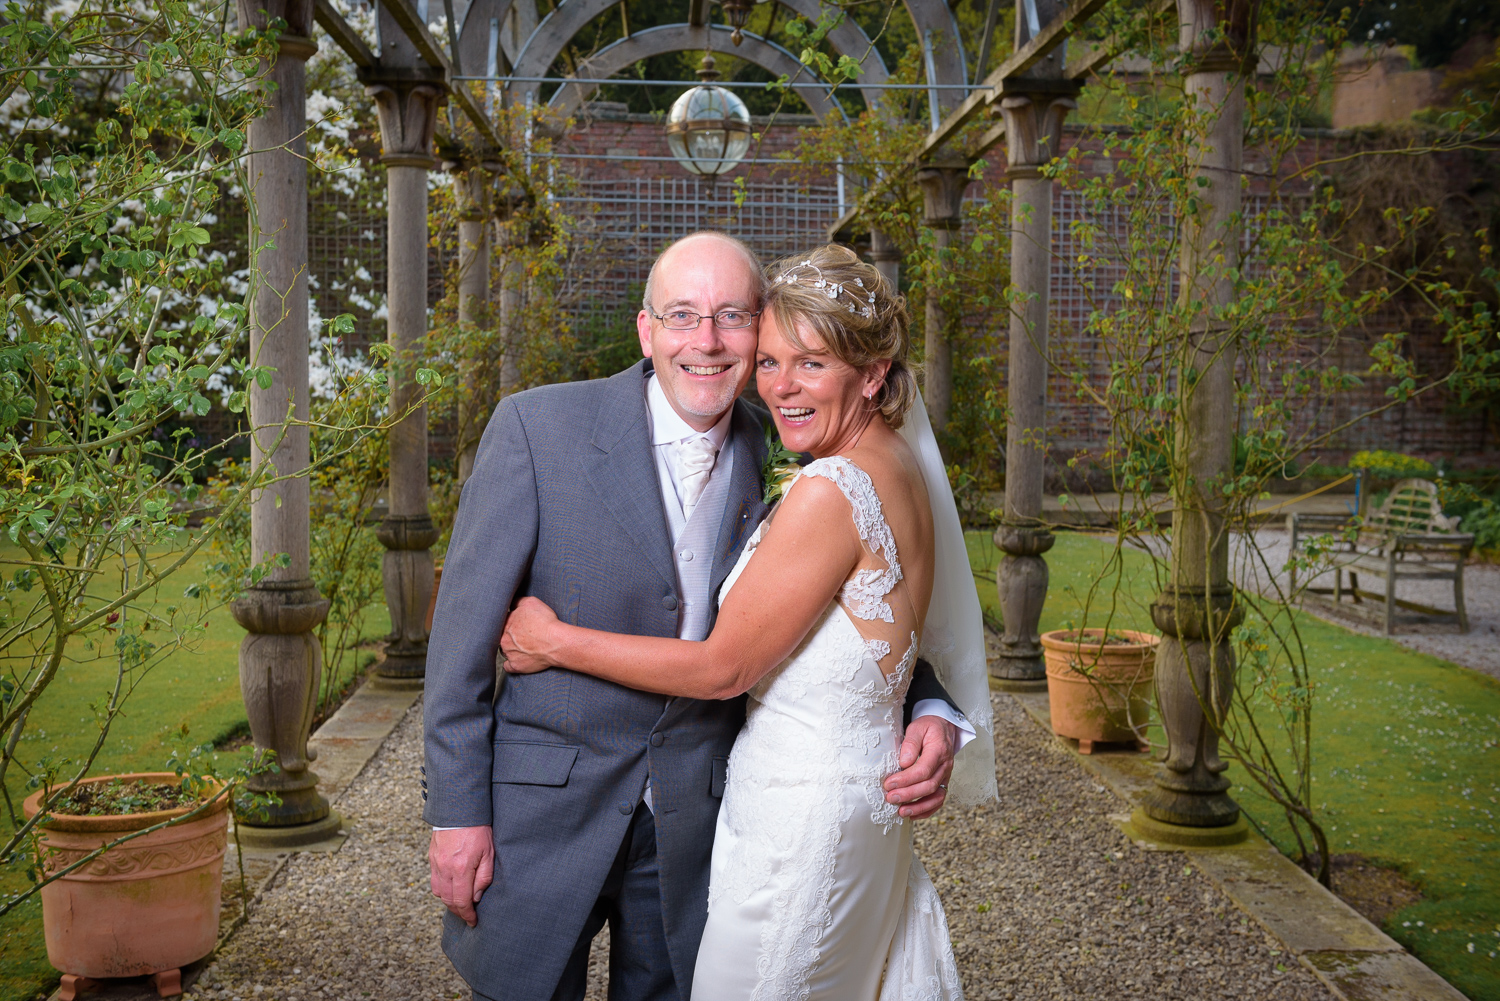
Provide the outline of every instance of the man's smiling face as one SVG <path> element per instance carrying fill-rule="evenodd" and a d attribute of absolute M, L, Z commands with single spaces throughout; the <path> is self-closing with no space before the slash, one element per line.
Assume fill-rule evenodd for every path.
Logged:
<path fill-rule="evenodd" d="M 692 237 L 671 247 L 659 262 L 652 283 L 652 306 L 658 315 L 687 310 L 705 317 L 693 330 L 671 330 L 644 309 L 638 315 L 638 331 L 644 356 L 651 358 L 668 401 L 685 422 L 699 431 L 707 431 L 721 418 L 752 377 L 758 339 L 758 323 L 735 329 L 722 330 L 712 321 L 712 314 L 731 309 L 753 312 L 759 309 L 758 295 L 759 281 L 743 251 L 730 241 L 710 235 Z"/>

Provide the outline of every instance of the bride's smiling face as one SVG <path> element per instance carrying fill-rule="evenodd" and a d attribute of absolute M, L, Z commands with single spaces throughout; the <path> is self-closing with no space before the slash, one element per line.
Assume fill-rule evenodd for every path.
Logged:
<path fill-rule="evenodd" d="M 799 325 L 797 332 L 801 347 L 787 338 L 771 309 L 761 316 L 756 372 L 758 393 L 771 410 L 784 445 L 793 451 L 820 457 L 838 454 L 852 447 L 870 420 L 879 416 L 868 396 L 879 387 L 889 363 L 879 362 L 860 370 L 828 353 L 820 337 L 807 325 Z"/>

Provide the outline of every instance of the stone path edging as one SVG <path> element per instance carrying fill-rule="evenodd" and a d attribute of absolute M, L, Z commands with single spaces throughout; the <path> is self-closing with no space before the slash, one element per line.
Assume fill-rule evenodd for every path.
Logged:
<path fill-rule="evenodd" d="M 1110 817 L 1140 849 L 1182 851 L 1237 906 L 1275 938 L 1338 997 L 1347 1001 L 1465 1001 L 1465 996 L 1252 831 L 1247 843 L 1231 847 L 1188 849 L 1155 845 L 1135 839 L 1126 812 Z M 1150 756 L 1135 752 L 1098 750 L 1092 755 L 1081 755 L 1071 741 L 1055 738 L 1082 767 L 1133 807 L 1151 786 L 1155 765 Z M 1047 693 L 1008 693 L 1042 729 L 1052 732 Z"/>

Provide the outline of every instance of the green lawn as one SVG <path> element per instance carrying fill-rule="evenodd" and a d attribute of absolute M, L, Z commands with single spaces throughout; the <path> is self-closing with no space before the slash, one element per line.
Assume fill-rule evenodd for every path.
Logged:
<path fill-rule="evenodd" d="M 1420 886 L 1425 900 L 1391 917 L 1384 930 L 1475 1001 L 1500 1001 L 1500 716 L 1500 684 L 1487 676 L 1414 651 L 1387 640 L 1359 635 L 1302 615 L 1298 624 L 1308 648 L 1316 690 L 1314 710 L 1314 804 L 1322 812 L 1334 853 L 1356 852 L 1400 871 Z M 1042 630 L 1082 623 L 1089 585 L 1113 552 L 1112 540 L 1062 532 L 1047 557 L 1052 574 Z M 1134 551 L 1127 555 L 1115 625 L 1152 630 L 1146 610 L 1157 586 L 1150 559 Z M 1293 849 L 1284 820 L 1259 790 L 1237 784 L 1232 794 L 1289 855 Z M 986 534 L 970 533 L 971 556 L 977 569 L 994 567 L 997 555 Z M 1101 625 L 1110 601 L 1107 593 L 1094 598 L 1088 625 Z M 980 583 L 981 600 L 998 617 L 994 586 Z"/>
<path fill-rule="evenodd" d="M 94 774 L 162 769 L 167 764 L 176 736 L 186 724 L 192 744 L 212 743 L 247 726 L 239 688 L 237 652 L 245 633 L 224 607 L 209 615 L 203 635 L 187 650 L 178 651 L 147 672 L 128 699 L 94 768 Z M 89 704 L 105 701 L 116 678 L 113 659 L 82 659 L 65 665 L 32 712 L 20 750 L 24 758 L 82 759 L 98 735 Z M 57 974 L 48 963 L 42 938 L 40 902 L 36 898 L 0 920 L 0 1001 L 28 1001 L 56 985 Z M 201 561 L 181 570 L 156 598 L 161 604 L 182 603 L 182 589 L 201 576 Z M 28 886 L 22 866 L 0 868 L 0 893 L 12 894 Z M 369 610 L 366 633 L 378 635 L 389 629 L 385 610 L 382 606 Z M 25 775 L 11 774 L 5 782 L 13 799 L 25 796 Z M 7 834 L 11 829 L 8 817 L 0 820 Z M 220 766 L 233 768 L 226 755 Z"/>

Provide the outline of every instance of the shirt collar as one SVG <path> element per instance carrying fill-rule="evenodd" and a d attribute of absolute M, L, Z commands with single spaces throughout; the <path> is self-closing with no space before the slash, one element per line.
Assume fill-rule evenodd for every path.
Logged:
<path fill-rule="evenodd" d="M 648 377 L 646 391 L 647 407 L 652 429 L 652 444 L 657 445 L 680 442 L 696 437 L 707 437 L 717 449 L 721 449 L 728 435 L 733 409 L 732 405 L 715 425 L 706 432 L 699 432 L 684 421 L 668 400 L 657 376 L 654 372 Z"/>

